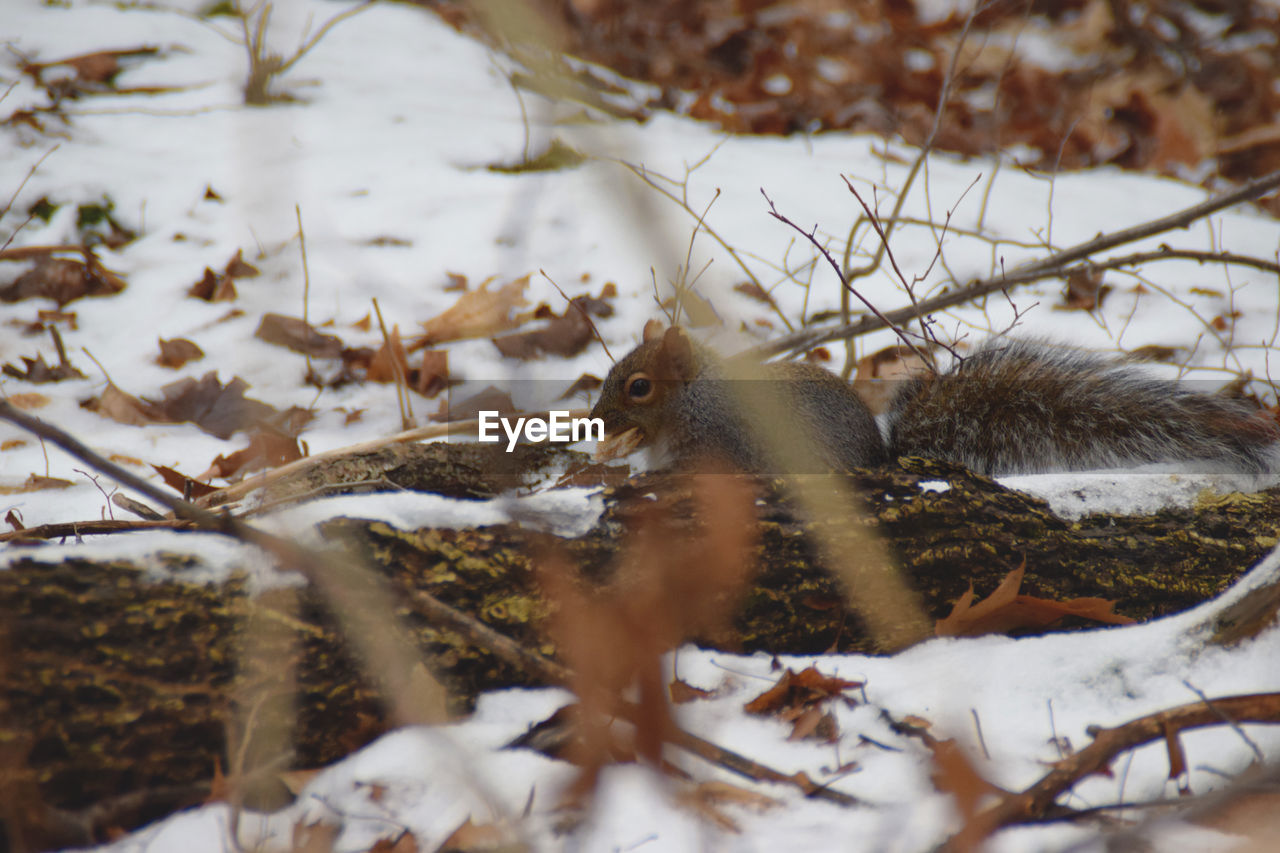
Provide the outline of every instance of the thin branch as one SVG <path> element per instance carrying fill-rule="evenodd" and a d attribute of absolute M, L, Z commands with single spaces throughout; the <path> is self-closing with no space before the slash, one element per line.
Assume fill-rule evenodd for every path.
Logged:
<path fill-rule="evenodd" d="M 760 192 L 769 205 L 771 216 L 792 228 L 802 235 L 817 249 L 833 268 L 843 288 L 858 298 L 868 309 L 897 335 L 907 347 L 927 364 L 931 363 L 928 357 L 918 349 L 901 328 L 890 321 L 868 300 L 858 291 L 850 285 L 838 263 L 826 248 L 816 238 L 816 224 L 812 231 L 807 232 L 787 217 L 779 212 L 773 202 L 762 187 Z M 877 225 L 877 231 L 883 236 Z"/>
<path fill-rule="evenodd" d="M 56 151 L 60 147 L 60 143 L 57 143 L 38 159 L 36 163 L 31 167 L 10 198 L 3 208 L 0 208 L 0 219 L 3 219 L 8 213 L 23 189 L 46 159 Z"/>
<path fill-rule="evenodd" d="M 637 177 L 652 188 L 678 205 L 697 221 L 699 226 L 722 247 L 735 262 L 747 278 L 764 293 L 767 289 L 742 258 L 739 252 L 732 247 L 719 233 L 704 222 L 693 209 L 687 201 L 666 188 L 658 184 L 645 168 L 619 159 L 619 164 L 631 171 Z M 793 329 L 793 324 L 775 303 L 772 307 L 775 313 L 788 329 Z M 708 156 L 691 168 L 690 172 L 704 163 L 712 155 Z M 685 183 L 686 189 L 688 177 L 686 175 Z M 674 184 L 669 178 L 663 178 Z"/>
<path fill-rule="evenodd" d="M 615 363 L 616 361 L 586 308 L 568 296 L 555 280 L 550 277 L 541 267 L 538 271 L 558 292 L 570 307 L 576 308 L 591 329 L 593 334 L 602 346 L 611 363 Z"/>
<path fill-rule="evenodd" d="M 282 62 L 276 73 L 281 74 L 287 71 L 318 44 L 321 39 L 337 24 L 363 11 L 372 5 L 376 0 L 366 0 L 362 3 L 335 15 L 322 25 L 312 38 L 302 44 L 291 58 Z"/>
<path fill-rule="evenodd" d="M 20 543 L 54 539 L 118 533 L 154 529 L 168 529 L 180 531 L 195 529 L 190 521 L 177 519 L 149 520 L 98 520 L 75 522 L 53 523 L 0 533 L 0 542 L 15 542 Z"/>
<path fill-rule="evenodd" d="M 858 335 L 908 322 L 918 316 L 946 309 L 1019 284 L 1057 275 L 1070 264 L 1102 251 L 1179 228 L 1186 228 L 1196 221 L 1223 209 L 1245 201 L 1254 200 L 1280 186 L 1280 171 L 1275 171 L 1227 193 L 1213 197 L 1176 213 L 1111 234 L 1105 234 L 1013 269 L 1006 274 L 973 281 L 965 286 L 905 308 L 832 326 L 817 327 L 786 335 L 751 350 L 754 355 L 765 356 L 788 352 L 803 352 L 822 343 Z"/>
<path fill-rule="evenodd" d="M 1054 805 L 1056 798 L 1089 775 L 1105 771 L 1109 764 L 1120 754 L 1152 741 L 1175 739 L 1181 731 L 1230 722 L 1237 723 L 1280 723 L 1280 692 L 1222 697 L 1206 702 L 1197 702 L 1149 714 L 1113 728 L 1093 728 L 1090 732 L 1094 739 L 1087 747 L 1064 759 L 1056 762 L 1045 776 L 1022 792 L 1002 796 L 998 802 L 974 817 L 970 828 L 961 832 L 967 838 L 974 838 L 969 833 L 976 830 L 982 838 L 1003 827 L 1035 821 L 1043 817 Z M 942 849 L 953 849 L 950 844 Z"/>

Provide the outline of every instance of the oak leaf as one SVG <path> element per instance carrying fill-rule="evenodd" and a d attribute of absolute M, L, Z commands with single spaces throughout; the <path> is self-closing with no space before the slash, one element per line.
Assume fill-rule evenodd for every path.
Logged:
<path fill-rule="evenodd" d="M 463 293 L 453 305 L 439 315 L 422 323 L 424 330 L 423 343 L 436 344 L 441 342 L 488 336 L 515 327 L 519 321 L 514 311 L 529 304 L 523 295 L 529 283 L 528 274 L 494 290 L 488 289 L 492 280 L 485 281 L 475 290 Z"/>

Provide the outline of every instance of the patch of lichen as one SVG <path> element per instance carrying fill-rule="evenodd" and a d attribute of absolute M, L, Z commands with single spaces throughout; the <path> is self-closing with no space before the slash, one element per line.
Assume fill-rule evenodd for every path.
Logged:
<path fill-rule="evenodd" d="M 0 741 L 18 746 L 24 771 L 39 786 L 44 803 L 73 810 L 128 791 L 208 782 L 217 763 L 228 768 L 227 733 L 258 685 L 282 674 L 279 669 L 251 673 L 246 660 L 280 661 L 271 649 L 245 649 L 244 620 L 270 610 L 270 600 L 251 601 L 238 581 L 220 586 L 149 580 L 141 569 L 124 562 L 100 563 L 78 559 L 49 564 L 24 559 L 0 574 L 0 608 L 5 665 L 0 668 Z M 380 734 L 385 728 L 376 699 L 330 623 L 305 616 L 277 619 L 291 630 L 301 708 L 293 746 L 299 766 L 315 766 L 331 762 Z M 312 617 L 323 610 L 309 590 L 297 593 Z"/>

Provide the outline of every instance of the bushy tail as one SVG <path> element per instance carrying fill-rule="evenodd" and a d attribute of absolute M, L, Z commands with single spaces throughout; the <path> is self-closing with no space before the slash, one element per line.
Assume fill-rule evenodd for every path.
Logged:
<path fill-rule="evenodd" d="M 1150 378 L 1136 368 L 1075 350 L 1053 347 L 1040 342 L 994 339 L 945 375 L 914 380 L 897 393 L 890 411 L 890 451 L 896 455 L 915 455 L 952 460 L 989 475 L 1121 467 L 1153 462 L 1201 462 L 1231 471 L 1259 473 L 1276 469 L 1280 461 L 1280 425 L 1243 402 L 1196 392 L 1177 382 Z"/>

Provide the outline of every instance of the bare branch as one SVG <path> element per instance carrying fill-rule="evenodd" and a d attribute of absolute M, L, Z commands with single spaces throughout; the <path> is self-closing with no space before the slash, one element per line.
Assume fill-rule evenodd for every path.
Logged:
<path fill-rule="evenodd" d="M 1019 284 L 1063 274 L 1068 265 L 1102 251 L 1179 228 L 1186 228 L 1196 221 L 1235 204 L 1259 198 L 1280 185 L 1280 171 L 1276 171 L 1243 185 L 1235 190 L 1206 200 L 1176 213 L 1110 234 L 1104 234 L 1085 242 L 1015 268 L 1006 274 L 978 280 L 915 305 L 846 323 L 808 329 L 784 336 L 753 349 L 753 355 L 765 356 L 788 352 L 802 352 L 825 342 L 847 338 L 908 322 L 918 316 L 946 309 Z"/>

